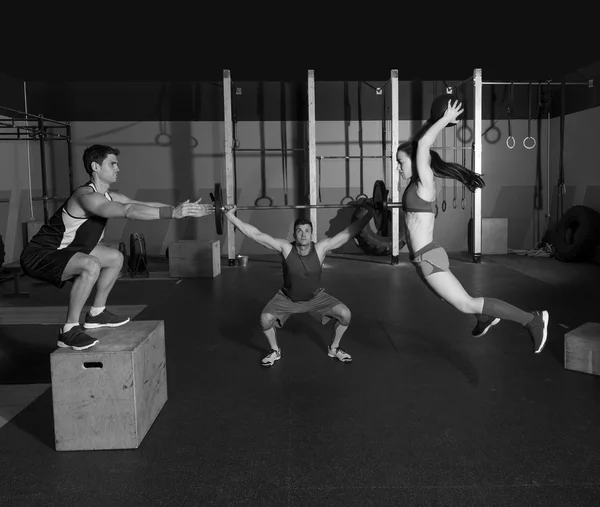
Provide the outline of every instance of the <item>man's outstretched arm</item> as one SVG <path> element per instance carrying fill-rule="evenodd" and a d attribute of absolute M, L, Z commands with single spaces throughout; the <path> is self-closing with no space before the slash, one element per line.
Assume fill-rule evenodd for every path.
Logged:
<path fill-rule="evenodd" d="M 255 227 L 249 224 L 244 222 L 234 215 L 236 207 L 234 206 L 225 213 L 225 217 L 243 234 L 250 239 L 269 249 L 281 252 L 285 245 L 289 245 L 288 241 L 283 239 L 275 238 L 261 231 Z"/>
<path fill-rule="evenodd" d="M 368 203 L 363 205 L 368 211 L 360 218 L 352 223 L 333 237 L 324 239 L 318 242 L 319 247 L 322 248 L 325 253 L 335 250 L 341 247 L 360 232 L 372 218 L 375 210 Z"/>

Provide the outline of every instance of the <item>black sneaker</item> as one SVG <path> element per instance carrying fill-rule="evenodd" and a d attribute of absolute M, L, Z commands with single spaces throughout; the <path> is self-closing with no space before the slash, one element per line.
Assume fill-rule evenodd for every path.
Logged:
<path fill-rule="evenodd" d="M 475 327 L 472 331 L 472 337 L 480 337 L 485 335 L 490 328 L 500 322 L 499 318 L 490 317 L 485 315 L 477 315 L 477 323 Z"/>
<path fill-rule="evenodd" d="M 97 344 L 98 340 L 91 337 L 82 331 L 80 326 L 78 325 L 65 332 L 59 331 L 58 347 L 65 348 L 70 348 L 78 351 L 87 349 Z"/>
<path fill-rule="evenodd" d="M 92 316 L 89 311 L 86 315 L 84 323 L 84 328 L 89 329 L 104 327 L 117 327 L 125 324 L 130 321 L 130 317 L 120 317 L 116 315 L 105 309 L 105 310 L 96 316 Z"/>
<path fill-rule="evenodd" d="M 547 311 L 535 311 L 531 313 L 535 316 L 529 323 L 524 326 L 528 331 L 532 339 L 534 347 L 534 353 L 540 353 L 543 349 L 546 343 L 547 337 L 547 331 L 549 320 L 549 315 Z"/>

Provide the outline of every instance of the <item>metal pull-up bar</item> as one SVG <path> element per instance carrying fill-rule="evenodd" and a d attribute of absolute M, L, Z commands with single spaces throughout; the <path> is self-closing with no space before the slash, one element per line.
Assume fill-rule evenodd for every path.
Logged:
<path fill-rule="evenodd" d="M 567 82 L 543 81 L 538 82 L 534 81 L 526 82 L 512 82 L 498 81 L 482 82 L 482 85 L 528 85 L 537 84 L 546 86 L 549 85 L 561 86 L 564 85 L 583 85 L 593 89 L 594 81 L 595 80 L 591 79 L 585 82 Z"/>
<path fill-rule="evenodd" d="M 23 117 L 15 117 L 11 114 L 8 118 L 12 121 L 43 120 L 47 127 L 68 127 L 71 125 L 69 123 L 51 119 L 41 116 L 17 110 L 4 106 L 0 106 L 0 111 L 6 111 L 10 113 L 15 113 L 19 115 L 23 115 Z"/>

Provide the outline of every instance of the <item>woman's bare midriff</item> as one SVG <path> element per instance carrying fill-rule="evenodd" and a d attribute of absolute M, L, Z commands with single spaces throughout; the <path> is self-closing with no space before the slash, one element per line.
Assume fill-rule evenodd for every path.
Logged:
<path fill-rule="evenodd" d="M 433 213 L 423 212 L 405 212 L 404 216 L 406 228 L 406 240 L 410 252 L 414 253 L 433 241 L 433 236 L 435 216 Z"/>

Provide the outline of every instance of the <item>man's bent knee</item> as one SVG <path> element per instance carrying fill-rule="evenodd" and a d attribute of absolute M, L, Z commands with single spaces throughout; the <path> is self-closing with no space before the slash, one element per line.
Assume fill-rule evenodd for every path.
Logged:
<path fill-rule="evenodd" d="M 344 306 L 341 306 L 335 309 L 335 315 L 340 325 L 347 326 L 350 324 L 351 320 L 351 312 L 348 307 Z"/>
<path fill-rule="evenodd" d="M 92 251 L 89 255 L 98 259 L 102 268 L 110 268 L 115 267 L 119 269 L 123 266 L 124 258 L 123 254 L 118 250 L 114 248 L 102 245 L 97 245 Z"/>
<path fill-rule="evenodd" d="M 116 250 L 115 261 L 114 259 L 115 267 L 117 267 L 120 269 L 122 268 L 124 261 L 124 256 L 120 251 Z"/>
<path fill-rule="evenodd" d="M 262 313 L 260 317 L 260 324 L 263 331 L 266 331 L 272 328 L 275 322 L 276 318 L 276 317 L 271 314 L 267 313 Z"/>
<path fill-rule="evenodd" d="M 73 276 L 86 275 L 92 278 L 98 278 L 101 269 L 101 265 L 98 259 L 93 256 L 80 253 L 76 253 L 69 261 L 66 266 L 62 277 L 64 279 L 72 278 Z"/>

